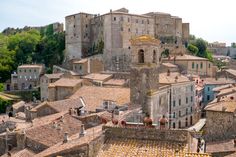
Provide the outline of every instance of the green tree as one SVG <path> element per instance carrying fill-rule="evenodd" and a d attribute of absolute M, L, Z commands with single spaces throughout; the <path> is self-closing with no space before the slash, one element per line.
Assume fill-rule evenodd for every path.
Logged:
<path fill-rule="evenodd" d="M 194 55 L 197 55 L 199 51 L 197 47 L 192 44 L 189 44 L 187 48 L 189 51 L 190 52 Z"/>
<path fill-rule="evenodd" d="M 234 43 L 231 43 L 231 47 L 234 48 L 236 48 L 236 43 L 232 42 Z"/>
<path fill-rule="evenodd" d="M 195 40 L 192 44 L 197 47 L 199 51 L 198 50 L 197 56 L 204 57 L 205 55 L 206 57 L 205 52 L 207 48 L 207 42 L 201 38 L 199 38 Z"/>

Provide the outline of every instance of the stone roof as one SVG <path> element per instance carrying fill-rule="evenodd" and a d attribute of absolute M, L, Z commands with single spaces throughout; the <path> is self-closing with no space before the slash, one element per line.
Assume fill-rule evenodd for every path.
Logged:
<path fill-rule="evenodd" d="M 235 81 L 231 79 L 221 78 L 216 78 L 218 79 L 212 78 L 205 78 L 204 81 L 205 84 L 210 84 L 215 85 L 213 84 L 219 85 L 235 83 Z"/>
<path fill-rule="evenodd" d="M 226 84 L 228 85 L 224 85 L 213 88 L 212 91 L 216 92 L 220 92 L 222 90 L 232 87 L 232 84 Z"/>
<path fill-rule="evenodd" d="M 86 106 L 85 105 L 86 110 L 91 111 L 95 111 L 98 106 L 99 108 L 102 104 L 104 100 L 110 100 L 116 102 L 117 105 L 122 105 L 131 103 L 130 102 L 130 90 L 129 88 L 113 87 L 107 87 L 89 86 L 83 86 L 74 93 L 70 98 L 72 99 L 76 99 L 81 97 L 84 99 Z"/>
<path fill-rule="evenodd" d="M 232 88 L 228 88 L 220 90 L 220 91 L 217 95 L 217 96 L 230 94 L 235 93 L 236 93 L 236 87 L 230 87 Z"/>
<path fill-rule="evenodd" d="M 26 134 L 27 138 L 28 138 L 49 147 L 54 145 L 64 140 L 64 133 L 67 132 L 69 136 L 70 136 L 79 132 L 80 132 L 82 122 L 68 114 L 65 114 L 65 115 L 61 117 L 56 119 L 52 122 L 47 124 L 33 127 L 27 130 L 26 129 Z"/>
<path fill-rule="evenodd" d="M 43 75 L 50 79 L 57 79 L 62 78 L 60 77 L 64 74 L 62 73 L 55 73 L 51 74 L 47 74 Z"/>
<path fill-rule="evenodd" d="M 103 85 L 116 86 L 124 86 L 126 82 L 124 79 L 111 79 L 103 83 Z"/>
<path fill-rule="evenodd" d="M 93 73 L 86 75 L 81 78 L 86 79 L 100 81 L 104 81 L 112 77 L 112 75 L 110 74 L 104 74 L 96 73 Z"/>
<path fill-rule="evenodd" d="M 62 78 L 56 81 L 57 82 L 51 83 L 49 85 L 49 87 L 56 87 L 54 86 L 61 87 L 74 87 L 80 83 L 82 83 L 83 80 L 79 79 L 74 79 L 66 78 Z"/>
<path fill-rule="evenodd" d="M 222 101 L 218 102 L 212 103 L 204 108 L 206 109 L 204 110 L 210 111 L 225 112 L 235 112 L 236 108 L 236 101 Z"/>
<path fill-rule="evenodd" d="M 170 72 L 170 74 L 168 77 L 167 73 L 160 73 L 159 76 L 159 83 L 164 84 L 171 84 L 175 83 L 188 82 L 190 81 L 188 77 L 185 76 L 180 74 L 181 73 L 175 72 Z"/>

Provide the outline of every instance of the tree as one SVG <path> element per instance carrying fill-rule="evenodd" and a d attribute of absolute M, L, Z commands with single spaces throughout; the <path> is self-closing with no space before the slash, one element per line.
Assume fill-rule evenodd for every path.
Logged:
<path fill-rule="evenodd" d="M 204 57 L 205 56 L 205 52 L 207 48 L 207 42 L 201 38 L 199 38 L 195 40 L 192 44 L 197 47 L 199 51 L 198 50 L 197 56 Z"/>
<path fill-rule="evenodd" d="M 169 57 L 169 49 L 165 49 L 161 54 L 161 58 L 162 57 L 166 58 Z"/>
<path fill-rule="evenodd" d="M 234 43 L 231 43 L 231 47 L 234 48 L 236 48 L 236 43 L 232 42 Z"/>
<path fill-rule="evenodd" d="M 194 55 L 197 55 L 199 51 L 197 47 L 192 44 L 189 44 L 187 48 L 189 51 L 190 52 Z"/>

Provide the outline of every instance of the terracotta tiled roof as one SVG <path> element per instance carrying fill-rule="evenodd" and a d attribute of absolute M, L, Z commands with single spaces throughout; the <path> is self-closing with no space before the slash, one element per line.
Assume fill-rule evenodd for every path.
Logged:
<path fill-rule="evenodd" d="M 177 68 L 177 65 L 175 65 L 171 63 L 162 63 L 162 65 L 163 65 L 170 68 Z"/>
<path fill-rule="evenodd" d="M 72 79 L 66 78 L 62 78 L 57 81 L 53 83 L 49 84 L 49 86 L 54 87 L 52 86 L 63 87 L 74 87 L 78 84 L 83 82 L 82 81 L 81 79 Z"/>
<path fill-rule="evenodd" d="M 21 65 L 17 67 L 19 68 L 43 68 L 43 65 L 32 65 L 24 64 L 26 65 Z"/>
<path fill-rule="evenodd" d="M 106 87 L 88 86 L 83 86 L 83 87 L 79 89 L 69 98 L 74 99 L 81 97 L 83 97 L 84 100 L 86 105 L 86 109 L 89 111 L 95 111 L 98 106 L 99 108 L 102 104 L 104 100 L 110 100 L 116 102 L 117 105 L 121 105 L 128 104 L 130 101 L 130 90 L 129 88 L 113 87 L 115 88 L 110 87 Z"/>
<path fill-rule="evenodd" d="M 19 101 L 21 102 L 18 102 L 12 105 L 13 108 L 16 109 L 17 109 L 25 105 L 26 103 L 23 101 Z"/>
<path fill-rule="evenodd" d="M 216 92 L 220 92 L 222 90 L 232 87 L 232 84 L 226 84 L 228 85 L 224 85 L 213 88 L 212 90 Z"/>
<path fill-rule="evenodd" d="M 229 140 L 227 140 L 215 142 L 208 142 L 206 146 L 206 152 L 210 153 L 219 152 L 235 151 L 236 151 L 236 148 L 234 146 L 233 139 Z"/>
<path fill-rule="evenodd" d="M 17 152 L 10 156 L 13 157 L 32 157 L 36 154 L 35 153 L 28 149 L 25 149 L 21 150 Z"/>
<path fill-rule="evenodd" d="M 220 90 L 220 92 L 216 95 L 224 95 L 234 93 L 236 93 L 236 87 L 230 87 L 232 88 L 228 88 Z"/>
<path fill-rule="evenodd" d="M 102 74 L 96 73 L 93 73 L 86 75 L 81 78 L 86 79 L 100 81 L 104 81 L 112 77 L 112 75 L 108 74 Z"/>
<path fill-rule="evenodd" d="M 45 74 L 46 77 L 51 79 L 55 79 L 59 78 L 64 74 L 62 73 L 56 73 L 52 74 Z"/>
<path fill-rule="evenodd" d="M 176 60 L 208 60 L 208 59 L 196 56 L 190 55 L 185 55 L 187 54 L 181 56 L 181 55 L 176 56 Z"/>
<path fill-rule="evenodd" d="M 46 103 L 53 108 L 58 112 L 68 111 L 71 108 L 77 108 L 82 106 L 81 102 L 80 102 L 79 98 L 77 99 L 68 99 L 56 101 L 48 102 Z"/>
<path fill-rule="evenodd" d="M 235 112 L 236 108 L 236 101 L 221 101 L 219 102 L 212 103 L 204 108 L 206 109 L 204 110 L 211 111 L 215 111 L 224 112 L 222 111 L 227 112 Z"/>
<path fill-rule="evenodd" d="M 76 64 L 80 64 L 85 63 L 89 60 L 87 59 L 82 59 L 78 61 L 75 61 L 72 63 Z"/>
<path fill-rule="evenodd" d="M 170 72 L 170 74 L 168 77 L 167 73 L 160 73 L 159 76 L 159 82 L 163 84 L 170 84 L 175 83 L 186 82 L 190 81 L 186 76 L 179 74 L 181 73 L 174 72 Z"/>
<path fill-rule="evenodd" d="M 103 83 L 103 85 L 116 86 L 122 86 L 127 82 L 123 79 L 111 79 Z"/>
<path fill-rule="evenodd" d="M 204 81 L 205 84 L 215 84 L 219 85 L 222 84 L 226 84 L 235 83 L 235 81 L 231 79 L 222 78 L 218 78 L 217 80 L 214 78 L 205 78 Z"/>
<path fill-rule="evenodd" d="M 235 76 L 236 76 L 236 70 L 232 69 L 226 69 L 228 70 L 224 70 L 227 72 Z"/>
<path fill-rule="evenodd" d="M 53 146 L 34 156 L 37 157 L 44 157 L 57 156 L 58 153 L 62 154 L 65 153 L 69 153 L 67 152 L 78 150 L 79 147 L 86 144 L 90 142 L 94 139 L 100 136 L 101 136 L 102 132 L 102 125 L 99 125 L 99 126 L 91 128 L 92 129 L 87 129 L 86 132 L 85 136 L 79 138 L 79 134 L 75 134 L 75 135 L 69 137 L 69 141 L 66 143 L 64 143 L 60 142 Z"/>
<path fill-rule="evenodd" d="M 62 118 L 58 118 L 52 122 L 47 124 L 34 127 L 30 128 L 31 129 L 26 130 L 26 134 L 27 138 L 29 138 L 44 145 L 49 147 L 54 145 L 64 140 L 64 133 L 67 132 L 69 136 L 70 136 L 79 132 L 80 132 L 81 125 L 82 123 L 78 119 L 74 118 L 68 114 L 65 114 Z"/>

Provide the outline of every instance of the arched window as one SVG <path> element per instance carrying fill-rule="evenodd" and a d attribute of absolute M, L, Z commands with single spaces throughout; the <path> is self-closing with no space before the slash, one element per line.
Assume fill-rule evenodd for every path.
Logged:
<path fill-rule="evenodd" d="M 193 119 L 191 115 L 190 117 L 190 125 L 194 124 L 193 123 L 193 121 L 192 123 Z"/>
<path fill-rule="evenodd" d="M 156 63 L 157 59 L 156 52 L 157 51 L 153 50 L 153 63 Z"/>
<path fill-rule="evenodd" d="M 144 63 L 144 52 L 141 48 L 141 50 L 139 50 L 138 55 L 138 62 L 140 63 Z"/>

